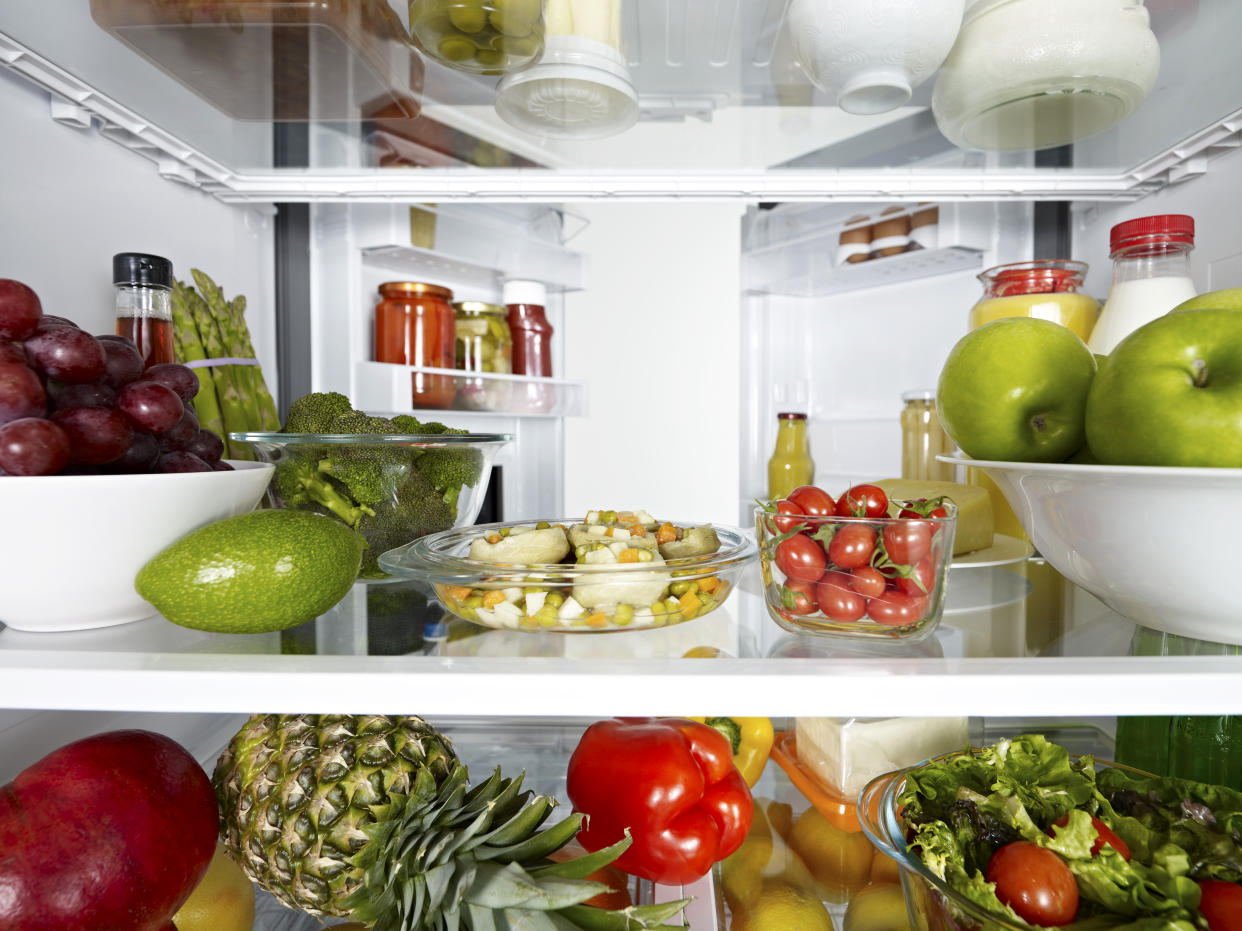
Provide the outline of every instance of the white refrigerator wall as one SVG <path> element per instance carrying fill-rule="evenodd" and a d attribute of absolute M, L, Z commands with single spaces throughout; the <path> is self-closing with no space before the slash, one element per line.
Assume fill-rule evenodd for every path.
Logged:
<path fill-rule="evenodd" d="M 269 388 L 276 391 L 272 220 L 268 210 L 225 204 L 199 190 L 161 178 L 153 163 L 102 137 L 96 129 L 73 129 L 52 121 L 48 94 L 0 70 L 0 177 L 4 178 L 0 204 L 0 276 L 21 279 L 39 294 L 45 313 L 68 317 L 92 333 L 113 332 L 115 317 L 111 271 L 112 255 L 124 251 L 151 252 L 171 259 L 176 277 L 189 282 L 191 266 L 210 274 L 230 297 L 242 293 L 248 298 L 247 318 Z"/>
<path fill-rule="evenodd" d="M 1166 188 L 1137 202 L 1088 204 L 1076 207 L 1073 234 L 1074 257 L 1089 262 L 1086 290 L 1102 302 L 1106 300 L 1111 284 L 1112 262 L 1109 256 L 1109 232 L 1113 225 L 1133 218 L 1170 213 L 1188 214 L 1195 218 L 1196 244 L 1191 256 L 1192 277 L 1199 292 L 1242 286 L 1242 186 L 1237 182 L 1242 166 L 1242 148 L 1207 162 L 1205 173 L 1190 181 Z"/>
<path fill-rule="evenodd" d="M 578 211 L 591 223 L 571 244 L 589 257 L 587 289 L 567 294 L 563 340 L 566 376 L 588 382 L 590 416 L 565 421 L 564 481 L 566 514 L 579 515 L 589 509 L 639 507 L 672 519 L 734 523 L 738 485 L 737 450 L 739 436 L 740 358 L 750 350 L 739 342 L 740 233 L 743 208 L 740 204 L 672 203 L 585 205 Z"/>

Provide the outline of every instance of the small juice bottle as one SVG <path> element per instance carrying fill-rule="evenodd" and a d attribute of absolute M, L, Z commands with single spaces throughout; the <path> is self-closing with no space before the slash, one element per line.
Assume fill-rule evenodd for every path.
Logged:
<path fill-rule="evenodd" d="M 799 486 L 813 483 L 814 464 L 811 458 L 807 433 L 806 414 L 795 412 L 778 413 L 778 429 L 774 453 L 768 463 L 768 499 L 773 500 L 783 498 Z"/>

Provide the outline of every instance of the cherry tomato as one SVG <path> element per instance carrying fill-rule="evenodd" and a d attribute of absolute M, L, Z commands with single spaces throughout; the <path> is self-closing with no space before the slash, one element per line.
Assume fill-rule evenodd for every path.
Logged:
<path fill-rule="evenodd" d="M 926 521 L 916 520 L 900 520 L 884 526 L 882 537 L 885 550 L 892 561 L 902 565 L 915 565 L 931 550 L 931 526 Z"/>
<path fill-rule="evenodd" d="M 907 502 L 911 507 L 903 507 L 900 511 L 898 516 L 904 518 L 917 518 L 921 517 L 938 518 L 948 518 L 948 510 L 942 506 L 932 507 L 927 498 Z M 937 497 L 937 501 L 944 500 Z"/>
<path fill-rule="evenodd" d="M 875 548 L 877 534 L 871 526 L 863 524 L 847 524 L 840 527 L 833 536 L 828 547 L 828 559 L 836 566 L 843 569 L 854 569 L 868 564 Z"/>
<path fill-rule="evenodd" d="M 894 580 L 897 589 L 909 595 L 916 596 L 926 596 L 930 595 L 935 584 L 935 569 L 932 559 L 929 555 L 923 559 L 915 566 L 912 574 L 907 577 L 899 577 Z"/>
<path fill-rule="evenodd" d="M 866 598 L 873 598 L 882 595 L 887 585 L 887 580 L 878 570 L 870 566 L 863 566 L 853 569 L 850 574 L 849 585 L 856 592 Z"/>
<path fill-rule="evenodd" d="M 788 499 L 782 499 L 775 504 L 775 514 L 768 520 L 775 533 L 783 534 L 792 530 L 801 523 L 805 523 L 800 516 L 800 512 L 797 505 Z M 792 517 L 787 515 L 799 515 Z"/>
<path fill-rule="evenodd" d="M 870 618 L 880 624 L 899 627 L 911 625 L 922 618 L 926 609 L 927 597 L 922 595 L 911 595 L 896 589 L 890 589 L 879 597 L 871 599 L 867 605 L 867 612 Z"/>
<path fill-rule="evenodd" d="M 1027 922 L 1045 927 L 1065 925 L 1074 920 L 1078 906 L 1078 888 L 1073 874 L 1058 854 L 1027 841 L 1016 841 L 1003 846 L 994 853 L 985 870 L 986 881 L 996 884 L 996 896 Z"/>
<path fill-rule="evenodd" d="M 803 615 L 814 613 L 818 607 L 815 583 L 788 579 L 785 584 L 781 593 L 782 605 L 794 614 Z"/>
<path fill-rule="evenodd" d="M 1106 843 L 1110 846 L 1128 862 L 1132 856 L 1127 845 L 1101 820 L 1093 816 L 1091 820 L 1093 828 L 1097 831 L 1097 835 L 1090 852 L 1092 856 L 1097 855 Z M 1062 827 L 1068 824 L 1069 814 L 1067 813 L 1052 823 Z"/>
<path fill-rule="evenodd" d="M 837 500 L 836 515 L 843 517 L 860 517 L 877 518 L 887 515 L 888 501 L 886 493 L 880 487 L 870 484 L 860 484 L 850 488 Z"/>
<path fill-rule="evenodd" d="M 826 559 L 824 551 L 820 544 L 805 534 L 799 533 L 779 543 L 776 549 L 775 560 L 778 568 L 789 579 L 812 583 L 818 581 L 824 573 L 826 566 Z"/>
<path fill-rule="evenodd" d="M 1199 910 L 1207 920 L 1210 931 L 1242 931 L 1242 886 L 1222 880 L 1203 880 L 1198 883 L 1202 894 Z"/>
<path fill-rule="evenodd" d="M 817 586 L 817 597 L 820 610 L 831 620 L 842 622 L 852 622 L 861 619 L 866 610 L 866 600 L 850 588 L 848 574 L 834 571 L 826 574 Z"/>
<path fill-rule="evenodd" d="M 800 486 L 788 495 L 787 499 L 799 509 L 800 513 L 811 516 L 827 517 L 834 516 L 836 509 L 836 503 L 828 493 L 815 486 Z M 823 522 L 811 522 L 812 527 L 817 527 Z"/>

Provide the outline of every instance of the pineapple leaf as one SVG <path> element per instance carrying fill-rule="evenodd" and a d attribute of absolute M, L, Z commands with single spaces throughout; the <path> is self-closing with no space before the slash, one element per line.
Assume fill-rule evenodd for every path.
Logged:
<path fill-rule="evenodd" d="M 627 829 L 625 838 L 614 844 L 595 852 L 583 855 L 570 860 L 555 862 L 545 866 L 527 869 L 531 876 L 537 879 L 547 875 L 559 876 L 563 878 L 582 879 L 613 862 L 631 845 L 632 839 Z"/>
<path fill-rule="evenodd" d="M 494 914 L 490 909 L 473 905 L 467 905 L 468 927 L 475 931 L 497 931 Z"/>
<path fill-rule="evenodd" d="M 667 903 L 631 907 L 614 911 L 610 911 L 583 905 L 573 905 L 562 910 L 561 914 L 583 931 L 636 931 L 640 929 L 682 929 L 686 925 L 665 925 L 663 921 L 680 913 L 691 900 L 687 898 Z"/>
<path fill-rule="evenodd" d="M 480 863 L 474 884 L 466 894 L 466 902 L 494 909 L 503 909 L 522 905 L 539 894 L 539 887 L 517 863 L 500 866 L 490 863 Z"/>
<path fill-rule="evenodd" d="M 562 847 L 577 834 L 584 816 L 578 813 L 568 817 L 550 828 L 530 836 L 518 843 L 505 847 L 496 848 L 489 845 L 478 848 L 475 853 L 476 858 L 483 861 L 494 860 L 503 863 L 520 862 L 524 863 L 543 859 Z"/>
<path fill-rule="evenodd" d="M 537 796 L 535 800 L 487 835 L 483 841 L 491 848 L 503 848 L 519 842 L 528 837 L 543 823 L 553 806 L 552 800 L 546 796 Z"/>

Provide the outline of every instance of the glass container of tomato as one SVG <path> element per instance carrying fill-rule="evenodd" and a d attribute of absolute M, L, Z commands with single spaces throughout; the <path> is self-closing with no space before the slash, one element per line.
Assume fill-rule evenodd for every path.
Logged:
<path fill-rule="evenodd" d="M 455 362 L 455 314 L 451 305 L 452 293 L 448 288 L 422 282 L 383 282 L 379 287 L 380 300 L 376 305 L 374 333 L 376 361 L 397 364 L 450 370 L 444 373 L 411 372 L 411 405 L 417 408 L 449 408 L 456 394 L 456 379 L 452 372 Z"/>
<path fill-rule="evenodd" d="M 766 605 L 772 620 L 790 632 L 887 641 L 918 641 L 930 635 L 941 621 L 956 523 L 956 507 L 951 501 L 891 501 L 877 485 L 858 485 L 842 494 L 839 500 L 812 485 L 798 489 L 785 499 L 755 508 L 755 519 Z"/>

